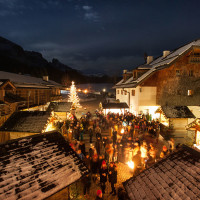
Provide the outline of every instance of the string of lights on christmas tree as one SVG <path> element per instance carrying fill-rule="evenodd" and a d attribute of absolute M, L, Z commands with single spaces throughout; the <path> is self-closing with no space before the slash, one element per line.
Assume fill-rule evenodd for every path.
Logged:
<path fill-rule="evenodd" d="M 79 107 L 80 107 L 80 102 L 79 104 L 80 100 L 77 94 L 76 87 L 74 83 L 74 81 L 72 81 L 72 84 L 70 88 L 70 92 L 68 102 L 72 102 L 72 107 L 76 108 Z"/>

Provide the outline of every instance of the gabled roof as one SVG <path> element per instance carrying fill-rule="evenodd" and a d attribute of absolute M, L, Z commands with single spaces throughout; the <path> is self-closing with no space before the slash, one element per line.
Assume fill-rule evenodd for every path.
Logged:
<path fill-rule="evenodd" d="M 128 103 L 122 103 L 124 102 L 120 103 L 103 103 L 102 105 L 103 109 L 121 109 L 128 108 L 130 107 L 126 104 Z"/>
<path fill-rule="evenodd" d="M 51 113 L 50 112 L 42 111 L 20 111 L 12 114 L 10 118 L 6 121 L 0 129 L 0 131 L 19 132 L 20 132 L 41 133 L 44 129 L 47 122 L 50 117 Z"/>
<path fill-rule="evenodd" d="M 188 199 L 195 200 L 199 199 L 200 195 L 200 152 L 197 151 L 187 146 L 183 146 L 182 148 L 168 156 L 167 158 L 162 160 L 155 164 L 151 167 L 145 170 L 138 175 L 129 179 L 125 182 L 123 184 L 129 196 L 130 200 L 158 200 L 164 199 L 168 200 L 173 199 L 179 200 Z"/>
<path fill-rule="evenodd" d="M 16 88 L 10 81 L 9 79 L 0 79 L 0 88 L 3 88 L 7 86 L 9 84 L 14 90 Z"/>
<path fill-rule="evenodd" d="M 187 130 L 195 128 L 196 129 L 200 131 L 200 118 L 196 118 L 195 120 L 186 126 L 186 128 Z"/>
<path fill-rule="evenodd" d="M 0 71 L 0 79 L 8 79 L 15 84 L 18 84 L 19 88 L 22 85 L 35 85 L 36 88 L 37 86 L 37 85 L 50 87 L 53 86 L 61 87 L 61 85 L 60 84 L 55 82 L 56 81 L 48 80 L 50 81 L 45 81 L 41 78 L 38 78 L 30 76 L 17 74 L 3 71 Z"/>
<path fill-rule="evenodd" d="M 138 79 L 128 83 L 122 81 L 122 82 L 115 85 L 115 88 L 125 87 L 129 88 L 130 87 L 135 87 L 143 81 L 150 76 L 155 72 L 159 70 L 169 66 L 178 58 L 192 48 L 196 46 L 200 47 L 200 39 L 193 41 L 188 44 L 185 45 L 173 51 L 167 56 L 165 57 L 161 56 L 157 58 L 157 59 L 153 61 L 149 64 L 151 67 L 148 71 L 139 77 L 138 78 Z M 140 67 L 139 65 L 138 67 Z"/>
<path fill-rule="evenodd" d="M 87 168 L 70 146 L 60 133 L 56 132 L 51 133 L 41 134 L 9 141 L 0 145 L 0 199 L 5 200 L 11 199 L 36 200 L 42 200 L 54 194 L 60 190 L 68 186 L 78 180 L 89 172 Z"/>
<path fill-rule="evenodd" d="M 192 112 L 191 112 L 187 106 L 161 106 L 161 110 L 166 117 L 169 118 L 195 118 L 195 117 Z"/>
<path fill-rule="evenodd" d="M 69 112 L 71 108 L 72 103 L 70 102 L 51 102 L 47 110 L 47 111 L 62 112 Z"/>

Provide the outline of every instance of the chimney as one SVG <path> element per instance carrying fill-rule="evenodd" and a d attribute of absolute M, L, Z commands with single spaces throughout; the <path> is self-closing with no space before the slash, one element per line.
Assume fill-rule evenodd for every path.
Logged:
<path fill-rule="evenodd" d="M 43 76 L 43 81 L 48 81 L 49 79 L 49 77 L 47 76 Z"/>
<path fill-rule="evenodd" d="M 163 58 L 164 58 L 170 54 L 170 51 L 166 50 L 164 51 L 163 52 Z"/>
<path fill-rule="evenodd" d="M 147 64 L 150 64 L 153 60 L 153 56 L 147 56 Z"/>
<path fill-rule="evenodd" d="M 123 74 L 126 74 L 127 72 L 127 70 L 123 70 Z"/>

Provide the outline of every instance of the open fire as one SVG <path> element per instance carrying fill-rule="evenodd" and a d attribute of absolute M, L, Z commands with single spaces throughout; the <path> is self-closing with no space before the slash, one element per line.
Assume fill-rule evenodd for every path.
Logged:
<path fill-rule="evenodd" d="M 128 161 L 127 164 L 128 165 L 130 169 L 134 169 L 134 162 L 132 161 Z"/>

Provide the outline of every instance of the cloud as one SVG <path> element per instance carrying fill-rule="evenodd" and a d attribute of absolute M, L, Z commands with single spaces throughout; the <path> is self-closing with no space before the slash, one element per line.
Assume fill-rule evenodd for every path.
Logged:
<path fill-rule="evenodd" d="M 82 9 L 84 12 L 84 19 L 90 21 L 96 22 L 100 21 L 100 17 L 98 13 L 95 11 L 94 12 L 94 8 L 92 6 L 84 5 L 83 4 Z"/>
<path fill-rule="evenodd" d="M 22 0 L 0 0 L 0 15 L 1 17 L 5 17 L 11 15 L 16 15 L 21 14 L 24 9 L 26 9 L 26 7 L 24 5 Z"/>
<path fill-rule="evenodd" d="M 87 11 L 87 12 L 92 10 L 92 7 L 90 6 L 85 5 L 81 8 L 83 8 L 83 10 Z"/>
<path fill-rule="evenodd" d="M 12 11 L 6 10 L 0 10 L 0 15 L 1 17 L 5 17 L 11 15 L 16 15 L 16 13 Z"/>
<path fill-rule="evenodd" d="M 100 18 L 99 17 L 98 13 L 94 12 L 88 12 L 86 13 L 85 13 L 84 17 L 86 20 L 90 20 L 95 22 L 99 21 Z"/>

